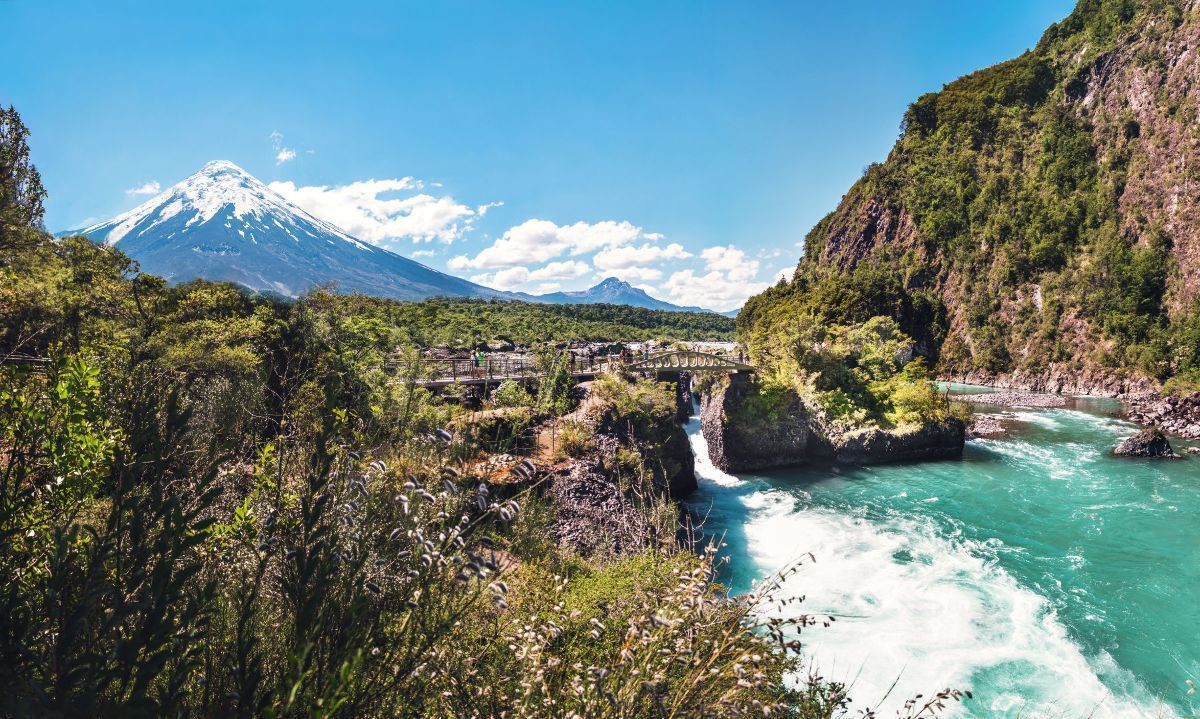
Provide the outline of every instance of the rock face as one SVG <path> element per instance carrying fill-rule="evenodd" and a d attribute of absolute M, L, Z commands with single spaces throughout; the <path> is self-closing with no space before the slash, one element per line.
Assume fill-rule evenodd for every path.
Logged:
<path fill-rule="evenodd" d="M 1116 456 L 1146 458 L 1178 458 L 1181 456 L 1174 452 L 1164 434 L 1157 428 L 1147 428 L 1120 442 L 1113 452 Z"/>
<path fill-rule="evenodd" d="M 597 451 L 557 469 L 550 484 L 549 493 L 555 508 L 554 533 L 558 544 L 571 547 L 581 555 L 589 556 L 598 552 L 626 553 L 640 551 L 649 541 L 649 529 L 645 515 L 611 478 L 604 459 L 614 454 L 619 444 L 613 437 L 601 435 L 595 438 Z"/>
<path fill-rule="evenodd" d="M 833 460 L 842 464 L 877 464 L 890 462 L 917 461 L 960 458 L 962 454 L 965 440 L 965 426 L 957 420 L 949 420 L 943 423 L 926 425 L 915 431 L 901 432 L 890 430 L 865 430 L 845 436 L 834 448 Z"/>
<path fill-rule="evenodd" d="M 1129 419 L 1142 425 L 1154 425 L 1171 434 L 1190 439 L 1200 439 L 1200 392 L 1185 396 L 1162 396 L 1155 393 L 1143 393 L 1126 398 L 1126 414 Z"/>
<path fill-rule="evenodd" d="M 813 460 L 828 461 L 844 464 L 869 464 L 954 458 L 961 456 L 967 428 L 957 419 L 925 426 L 914 431 L 873 429 L 843 435 L 828 428 L 808 411 L 798 397 L 781 413 L 769 418 L 758 418 L 746 411 L 748 398 L 753 394 L 753 386 L 747 381 L 714 384 L 702 394 L 701 425 L 713 465 L 727 472 L 751 471 L 803 464 Z"/>
<path fill-rule="evenodd" d="M 757 422 L 745 417 L 745 401 L 752 388 L 748 381 L 740 375 L 734 375 L 732 380 L 711 385 L 701 396 L 701 425 L 703 435 L 709 448 L 710 459 L 716 467 L 728 472 L 751 471 L 801 464 L 807 461 L 810 431 L 808 414 L 799 400 L 786 409 L 785 416 L 780 421 Z"/>
<path fill-rule="evenodd" d="M 602 401 L 589 403 L 592 407 L 577 418 L 593 430 L 592 450 L 553 469 L 548 491 L 555 508 L 553 530 L 558 541 L 585 556 L 601 552 L 623 554 L 675 542 L 675 536 L 660 536 L 662 528 L 650 520 L 645 508 L 646 499 L 626 489 L 640 474 L 627 466 L 629 450 L 640 460 L 652 486 L 641 491 L 674 500 L 683 499 L 697 488 L 693 459 L 686 432 L 676 420 L 676 404 L 654 410 L 651 421 L 638 425 L 624 420 Z M 587 394 L 586 383 L 579 388 Z"/>

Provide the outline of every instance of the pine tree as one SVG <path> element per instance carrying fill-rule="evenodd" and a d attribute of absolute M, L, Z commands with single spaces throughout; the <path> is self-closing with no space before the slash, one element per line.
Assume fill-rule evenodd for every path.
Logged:
<path fill-rule="evenodd" d="M 14 107 L 10 105 L 6 110 L 0 105 L 0 227 L 20 226 L 41 227 L 43 218 L 43 201 L 45 194 L 40 175 L 30 159 L 27 139 L 29 131 Z"/>

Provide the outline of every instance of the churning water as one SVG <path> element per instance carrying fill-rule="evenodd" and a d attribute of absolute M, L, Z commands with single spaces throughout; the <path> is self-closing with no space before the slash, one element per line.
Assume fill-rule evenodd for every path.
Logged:
<path fill-rule="evenodd" d="M 910 696 L 950 687 L 971 690 L 975 696 L 956 710 L 958 717 L 1200 717 L 1200 693 L 1188 695 L 1187 679 L 1200 686 L 1200 457 L 1169 461 L 1117 459 L 1110 448 L 1137 428 L 1115 417 L 1115 402 L 1078 402 L 1072 409 L 1017 410 L 1005 436 L 968 442 L 963 460 L 856 468 L 800 468 L 760 475 L 731 476 L 712 466 L 696 417 L 688 424 L 700 486 L 688 505 L 705 519 L 704 532 L 727 542 L 724 581 L 737 593 L 809 551 L 817 558 L 786 582 L 789 595 L 807 597 L 796 611 L 833 614 L 839 619 L 831 626 L 804 630 L 807 657 L 823 677 L 848 683 L 854 707 L 881 709 L 880 716 L 891 715 Z"/>

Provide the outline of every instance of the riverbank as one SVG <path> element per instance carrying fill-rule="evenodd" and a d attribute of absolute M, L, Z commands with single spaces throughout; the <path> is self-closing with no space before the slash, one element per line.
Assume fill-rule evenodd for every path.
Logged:
<path fill-rule="evenodd" d="M 1131 420 L 1145 426 L 1156 426 L 1166 433 L 1194 440 L 1200 440 L 1200 393 L 1183 396 L 1163 396 L 1156 393 L 1146 393 L 1129 397 L 1126 401 L 1126 416 Z"/>
<path fill-rule="evenodd" d="M 962 378 L 951 375 L 939 378 L 939 383 L 971 386 L 998 390 L 994 392 L 962 394 L 955 396 L 955 400 L 1014 408 L 1044 408 L 1069 406 L 1072 400 L 1100 397 L 1119 400 L 1122 404 L 1122 416 L 1130 421 L 1145 427 L 1158 427 L 1169 435 L 1192 440 L 1200 440 L 1200 392 L 1182 396 L 1164 395 L 1157 390 L 1140 390 L 1123 394 L 1062 392 L 1056 393 L 1029 390 L 1013 391 L 1014 383 L 1001 381 L 997 384 L 984 384 L 978 375 L 963 375 L 977 381 L 964 382 Z M 1134 383 L 1126 386 L 1140 387 L 1142 383 Z"/>
<path fill-rule="evenodd" d="M 980 370 L 943 372 L 938 381 L 1036 394 L 1054 394 L 1118 398 L 1128 395 L 1160 391 L 1160 384 L 1151 379 L 1131 373 L 1098 368 L 1081 369 L 1060 364 L 1052 363 L 1042 370 L 1020 370 L 1010 373 L 994 373 Z"/>

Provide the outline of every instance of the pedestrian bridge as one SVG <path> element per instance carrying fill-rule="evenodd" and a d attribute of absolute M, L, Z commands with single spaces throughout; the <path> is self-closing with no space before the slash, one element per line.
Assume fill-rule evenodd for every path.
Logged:
<path fill-rule="evenodd" d="M 637 353 L 621 355 L 589 356 L 570 354 L 563 361 L 563 367 L 551 367 L 528 356 L 506 356 L 486 358 L 477 365 L 473 359 L 447 359 L 409 358 L 390 360 L 386 366 L 402 381 L 410 381 L 418 385 L 435 388 L 456 384 L 493 384 L 509 379 L 520 381 L 538 379 L 563 368 L 575 379 L 586 380 L 606 371 L 627 371 L 635 373 L 656 375 L 684 372 L 753 372 L 754 368 L 733 353 L 710 353 L 691 350 L 666 350 L 645 356 Z"/>
<path fill-rule="evenodd" d="M 705 371 L 728 372 L 753 372 L 753 367 L 743 362 L 738 355 L 709 353 L 690 350 L 671 350 L 650 355 L 646 358 L 627 363 L 627 370 L 635 372 L 694 372 Z"/>

